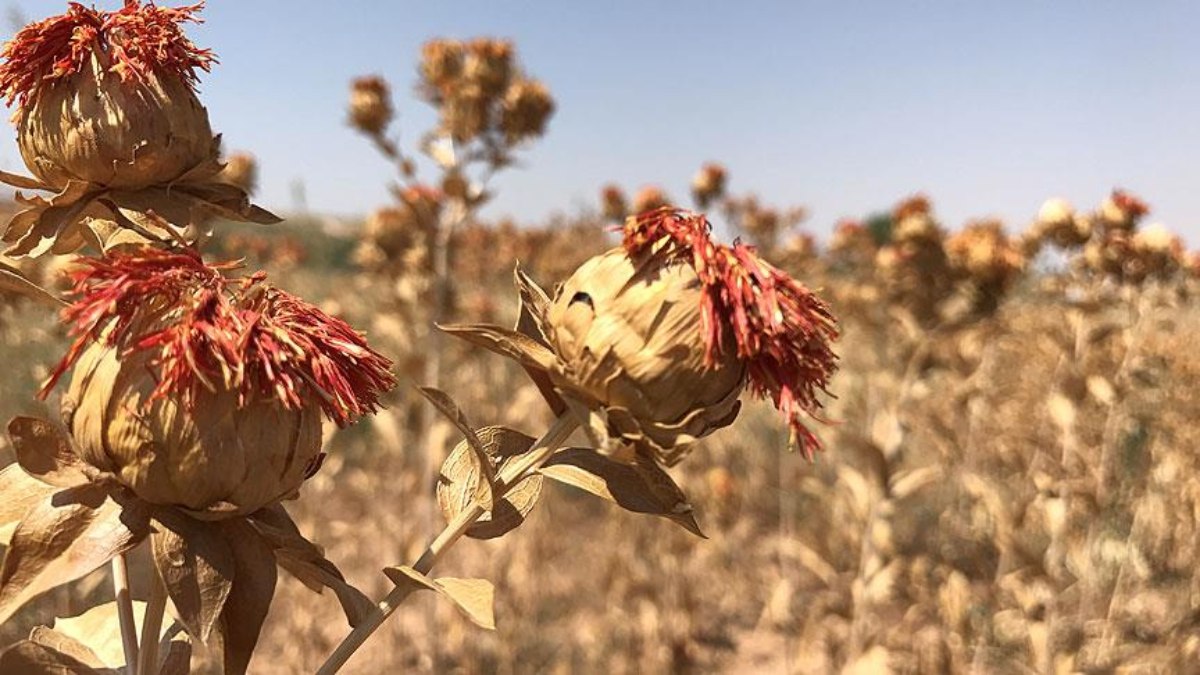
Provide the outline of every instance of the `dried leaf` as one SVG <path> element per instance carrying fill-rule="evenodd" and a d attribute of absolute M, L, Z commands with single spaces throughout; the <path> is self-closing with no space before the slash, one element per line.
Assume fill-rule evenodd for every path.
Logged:
<path fill-rule="evenodd" d="M 477 460 L 465 440 L 455 448 L 443 464 L 437 486 L 437 500 L 448 522 L 477 502 L 487 503 L 487 485 L 477 465 Z M 540 476 L 531 476 L 508 490 L 494 511 L 490 509 L 465 532 L 471 538 L 486 539 L 498 537 L 519 526 L 535 505 L 541 492 L 542 480 Z M 484 447 L 487 461 L 496 463 L 494 471 L 500 472 L 508 459 L 528 451 L 535 439 L 503 426 L 490 426 L 479 429 L 478 435 Z"/>
<path fill-rule="evenodd" d="M 533 338 L 516 331 L 496 326 L 481 324 L 469 325 L 438 325 L 439 330 L 514 360 L 525 367 L 541 371 L 546 371 L 552 368 L 558 359 L 548 347 Z"/>
<path fill-rule="evenodd" d="M 542 474 L 557 481 L 578 488 L 607 500 L 629 511 L 667 518 L 700 537 L 705 537 L 694 517 L 692 508 L 685 495 L 669 475 L 652 460 L 637 454 L 633 464 L 615 461 L 589 448 L 568 448 L 555 453 L 541 470 Z"/>
<path fill-rule="evenodd" d="M 0 171 L 0 181 L 8 185 L 21 189 L 46 190 L 54 189 L 37 179 L 3 171 Z"/>
<path fill-rule="evenodd" d="M 473 451 L 479 468 L 482 472 L 484 480 L 480 482 L 480 498 L 491 510 L 495 510 L 493 491 L 496 479 L 494 467 L 482 442 L 476 434 L 474 428 L 459 407 L 447 393 L 433 387 L 418 387 L 419 392 L 437 408 L 464 435 L 465 441 Z"/>
<path fill-rule="evenodd" d="M 325 588 L 333 590 L 340 602 L 351 626 L 356 626 L 374 610 L 374 603 L 363 593 L 348 583 L 335 565 L 325 558 L 321 549 L 303 537 L 282 505 L 277 504 L 248 516 L 251 523 L 274 549 L 277 563 L 312 590 L 319 593 Z"/>
<path fill-rule="evenodd" d="M 82 577 L 109 561 L 112 557 L 133 548 L 147 535 L 149 518 L 142 507 L 121 505 L 109 498 L 104 488 L 90 484 L 62 490 L 43 498 L 27 514 L 16 529 L 0 571 L 0 622 L 5 621 L 29 599 L 47 590 Z"/>
<path fill-rule="evenodd" d="M 158 521 L 162 526 L 151 535 L 152 551 L 155 565 L 164 582 L 181 622 L 191 635 L 206 644 L 220 617 L 234 581 L 236 566 L 233 552 L 223 536 L 217 524 L 198 521 L 178 514 L 161 514 Z"/>
<path fill-rule="evenodd" d="M 34 506 L 54 492 L 56 488 L 40 481 L 26 473 L 18 464 L 14 463 L 0 469 L 0 544 L 7 546 L 18 524 Z"/>
<path fill-rule="evenodd" d="M 41 626 L 34 629 L 30 640 L 65 654 L 96 668 L 101 672 L 119 675 L 125 672 L 125 656 L 116 602 L 108 602 L 92 608 L 74 617 L 61 617 L 54 620 L 52 628 Z M 163 627 L 160 633 L 159 651 L 161 664 L 165 667 L 172 660 L 178 660 L 178 655 L 172 656 L 181 650 L 190 657 L 190 642 L 177 625 Z M 133 601 L 135 628 L 140 636 L 146 609 L 146 602 Z M 172 672 L 186 675 L 187 669 L 180 671 L 176 667 Z M 157 672 L 163 675 L 164 671 L 161 667 Z"/>
<path fill-rule="evenodd" d="M 277 578 L 276 562 L 271 545 L 246 520 L 223 520 L 218 526 L 233 555 L 235 570 L 233 581 L 221 617 L 221 632 L 223 644 L 225 675 L 242 675 L 246 673 L 274 595 Z"/>
<path fill-rule="evenodd" d="M 14 448 L 18 463 L 29 474 L 50 485 L 58 487 L 71 487 L 88 483 L 88 478 L 84 471 L 84 465 L 73 450 L 71 439 L 60 429 L 48 421 L 30 417 L 19 416 L 10 420 L 7 431 Z"/>
<path fill-rule="evenodd" d="M 78 648 L 61 643 L 56 647 L 46 645 L 31 639 L 17 642 L 0 655 L 0 675 L 122 675 L 112 670 L 88 665 L 92 661 L 79 658 Z"/>
<path fill-rule="evenodd" d="M 398 587 L 409 583 L 418 589 L 423 588 L 435 591 L 452 602 L 475 624 L 488 630 L 495 630 L 494 609 L 494 587 L 489 581 L 480 579 L 443 578 L 435 580 L 408 566 L 388 567 L 383 571 Z"/>
<path fill-rule="evenodd" d="M 519 292 L 518 318 L 515 327 L 516 331 L 529 337 L 547 346 L 545 319 L 550 300 L 544 290 L 525 274 L 522 268 L 518 265 L 515 270 L 515 282 Z M 554 387 L 549 375 L 543 369 L 530 367 L 523 364 L 522 366 L 542 395 L 555 415 L 560 416 L 566 412 L 567 404 Z"/>
<path fill-rule="evenodd" d="M 66 306 L 63 301 L 42 287 L 25 278 L 20 271 L 10 266 L 0 263 L 0 291 L 13 293 L 25 296 L 42 303 L 55 307 Z"/>

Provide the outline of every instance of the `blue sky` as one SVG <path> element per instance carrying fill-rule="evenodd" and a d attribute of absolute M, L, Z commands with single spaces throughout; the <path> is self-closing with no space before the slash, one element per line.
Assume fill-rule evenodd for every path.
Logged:
<path fill-rule="evenodd" d="M 812 231 L 822 234 L 840 217 L 863 215 L 918 190 L 930 195 L 945 223 L 957 226 L 970 217 L 996 215 L 1023 227 L 1046 197 L 1062 196 L 1090 208 L 1115 186 L 1132 189 L 1155 207 L 1151 215 L 1200 245 L 1200 48 L 1200 2 L 594 2 L 394 2 L 282 0 L 214 0 L 205 12 L 207 23 L 191 32 L 197 43 L 215 49 L 222 63 L 203 81 L 201 95 L 229 148 L 252 150 L 261 159 L 262 204 L 287 211 L 294 181 L 303 181 L 311 209 L 337 214 L 362 213 L 386 201 L 390 166 L 343 122 L 349 79 L 374 72 L 392 81 L 403 134 L 411 141 L 433 121 L 430 110 L 410 96 L 420 44 L 433 36 L 495 35 L 513 38 L 527 71 L 547 82 L 560 104 L 545 138 L 523 155 L 525 167 L 502 174 L 495 183 L 499 196 L 485 213 L 530 220 L 595 202 L 599 187 L 610 179 L 630 189 L 657 182 L 682 199 L 691 176 L 703 161 L 718 160 L 730 169 L 732 191 L 755 190 L 768 204 L 808 206 Z M 60 13 L 66 2 L 23 0 L 8 4 L 30 19 Z M 12 170 L 20 164 L 14 143 L 0 143 L 0 164 Z"/>

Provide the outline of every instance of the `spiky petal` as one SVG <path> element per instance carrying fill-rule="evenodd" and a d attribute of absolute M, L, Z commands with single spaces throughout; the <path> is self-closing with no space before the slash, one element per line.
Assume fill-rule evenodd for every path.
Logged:
<path fill-rule="evenodd" d="M 62 314 L 76 339 L 41 391 L 44 397 L 94 340 L 102 340 L 129 353 L 149 353 L 158 383 L 148 400 L 177 395 L 187 405 L 195 405 L 203 391 L 236 390 L 242 404 L 270 396 L 292 410 L 317 401 L 329 418 L 342 426 L 378 408 L 380 395 L 395 385 L 390 361 L 370 348 L 362 337 L 346 323 L 285 292 L 267 285 L 261 273 L 238 280 L 223 274 L 236 264 L 208 265 L 192 250 L 169 252 L 147 247 L 135 253 L 113 255 L 106 259 L 80 258 L 81 269 L 73 273 L 73 301 Z"/>
<path fill-rule="evenodd" d="M 72 1 L 66 13 L 27 25 L 8 42 L 0 53 L 0 92 L 10 107 L 16 101 L 21 109 L 36 100 L 42 91 L 59 80 L 81 71 L 94 53 L 102 53 L 104 63 L 125 82 L 141 82 L 154 75 L 168 73 L 180 77 L 192 88 L 197 82 L 196 69 L 208 71 L 215 59 L 211 50 L 199 48 L 187 38 L 181 24 L 201 22 L 196 15 L 205 3 L 175 8 L 162 8 L 152 3 L 142 4 L 134 0 L 127 0 L 122 9 L 114 12 L 100 11 Z"/>
<path fill-rule="evenodd" d="M 804 424 L 804 416 L 815 416 L 822 406 L 816 395 L 825 391 L 838 361 L 830 345 L 838 336 L 837 322 L 824 302 L 790 276 L 761 259 L 753 247 L 737 242 L 731 247 L 713 242 L 709 222 L 701 215 L 670 208 L 662 208 L 627 219 L 624 231 L 624 247 L 630 256 L 647 254 L 685 260 L 693 266 L 704 287 L 701 309 L 709 364 L 732 347 L 747 366 L 748 387 L 757 397 L 770 398 L 787 419 L 795 442 L 808 458 L 821 447 L 819 440 Z M 735 345 L 725 344 L 727 334 L 732 334 Z"/>

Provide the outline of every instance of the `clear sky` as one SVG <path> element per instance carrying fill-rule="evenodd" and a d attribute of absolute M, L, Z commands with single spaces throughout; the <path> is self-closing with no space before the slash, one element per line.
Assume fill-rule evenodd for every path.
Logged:
<path fill-rule="evenodd" d="M 1064 196 L 1082 207 L 1093 207 L 1112 187 L 1125 187 L 1147 199 L 1158 219 L 1200 245 L 1200 2 L 1057 1 L 1053 2 L 562 2 L 393 2 L 285 0 L 212 0 L 192 38 L 216 51 L 221 62 L 202 82 L 201 97 L 230 148 L 251 150 L 261 159 L 261 203 L 286 212 L 295 180 L 303 181 L 311 209 L 336 214 L 362 213 L 385 202 L 390 166 L 343 121 L 349 79 L 374 72 L 392 81 L 403 133 L 412 141 L 433 117 L 411 94 L 420 44 L 431 37 L 493 35 L 513 38 L 527 71 L 548 83 L 559 104 L 546 137 L 523 155 L 525 167 L 501 175 L 489 214 L 532 220 L 594 202 L 600 185 L 613 180 L 631 190 L 644 183 L 659 183 L 683 200 L 688 180 L 702 162 L 717 159 L 730 169 L 732 191 L 755 190 L 768 204 L 808 206 L 812 231 L 823 234 L 839 217 L 864 215 L 917 190 L 928 193 L 946 224 L 957 225 L 969 217 L 996 215 L 1023 226 L 1047 197 Z M 65 1 L 19 0 L 8 4 L 29 19 L 62 12 Z M 0 144 L 0 163 L 12 170 L 20 164 L 14 144 Z"/>

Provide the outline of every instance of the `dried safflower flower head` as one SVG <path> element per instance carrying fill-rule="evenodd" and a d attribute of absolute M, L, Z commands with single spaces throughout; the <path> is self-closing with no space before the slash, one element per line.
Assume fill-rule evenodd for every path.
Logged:
<path fill-rule="evenodd" d="M 1100 216 L 1108 228 L 1128 231 L 1133 229 L 1137 224 L 1149 211 L 1149 206 L 1138 197 L 1127 191 L 1116 189 L 1105 199 L 1100 208 Z"/>
<path fill-rule="evenodd" d="M 952 271 L 973 281 L 979 286 L 998 292 L 1005 290 L 1016 280 L 1024 266 L 1024 257 L 1019 245 L 1007 236 L 1000 221 L 991 219 L 972 222 L 946 240 L 946 251 Z"/>
<path fill-rule="evenodd" d="M 321 413 L 343 426 L 378 407 L 380 395 L 394 385 L 390 361 L 373 351 L 353 328 L 302 300 L 266 284 L 261 273 L 238 280 L 225 275 L 231 265 L 207 265 L 192 251 L 173 252 L 147 248 L 102 259 L 80 259 L 83 267 L 74 273 L 74 300 L 63 312 L 76 339 L 44 388 L 43 395 L 74 365 L 74 374 L 64 400 L 65 415 L 85 460 L 112 475 L 146 501 L 229 515 L 250 513 L 292 494 L 317 467 L 320 457 Z"/>
<path fill-rule="evenodd" d="M 704 165 L 693 179 L 691 186 L 694 200 L 700 208 L 706 208 L 715 201 L 721 199 L 726 192 L 727 172 L 722 165 L 710 162 Z"/>
<path fill-rule="evenodd" d="M 501 127 L 505 134 L 507 141 L 511 144 L 542 135 L 548 121 L 555 109 L 555 103 L 547 87 L 537 80 L 519 79 L 510 85 L 504 95 L 501 113 Z"/>
<path fill-rule="evenodd" d="M 1070 202 L 1062 198 L 1052 198 L 1045 201 L 1039 210 L 1036 221 L 1049 227 L 1058 227 L 1070 225 L 1075 215 L 1075 208 Z"/>
<path fill-rule="evenodd" d="M 1154 223 L 1136 232 L 1132 238 L 1132 247 L 1146 273 L 1160 278 L 1168 276 L 1180 268 L 1184 262 L 1184 249 L 1182 239 L 1160 223 Z"/>
<path fill-rule="evenodd" d="M 71 2 L 67 13 L 25 26 L 0 52 L 0 91 L 14 109 L 20 152 L 30 171 L 49 186 L 61 188 L 70 180 L 80 180 L 110 187 L 135 188 L 170 182 L 217 157 L 207 113 L 195 95 L 196 70 L 208 70 L 213 60 L 212 52 L 197 47 L 185 36 L 181 25 L 194 21 L 204 3 L 169 9 L 128 0 L 120 11 L 103 12 Z"/>
<path fill-rule="evenodd" d="M 900 201 L 893 210 L 893 220 L 898 223 L 909 217 L 916 216 L 931 216 L 932 210 L 932 205 L 928 197 L 922 194 L 917 194 Z"/>
<path fill-rule="evenodd" d="M 560 288 L 548 312 L 549 342 L 561 361 L 569 388 L 588 405 L 605 409 L 612 432 L 652 449 L 664 462 L 675 463 L 691 442 L 733 422 L 739 408 L 738 398 L 743 388 L 744 370 L 733 351 L 725 352 L 712 365 L 708 362 L 701 311 L 703 288 L 694 269 L 685 260 L 669 260 L 648 255 L 632 256 L 618 247 L 585 262 Z"/>
<path fill-rule="evenodd" d="M 614 221 L 623 221 L 627 216 L 629 211 L 627 202 L 624 191 L 618 186 L 614 184 L 608 184 L 601 191 L 601 195 L 602 211 L 605 218 Z"/>
<path fill-rule="evenodd" d="M 632 215 L 637 215 L 664 207 L 669 204 L 668 198 L 660 187 L 651 185 L 641 187 L 634 197 L 632 207 Z"/>
<path fill-rule="evenodd" d="M 373 136 L 380 134 L 392 122 L 393 114 L 389 87 L 385 80 L 377 76 L 358 77 L 352 81 L 348 112 L 351 125 L 366 134 Z"/>
<path fill-rule="evenodd" d="M 592 390 L 605 396 L 617 383 L 636 392 L 651 392 L 640 403 L 640 415 L 632 413 L 642 431 L 664 424 L 678 426 L 680 418 L 668 419 L 664 412 L 705 419 L 709 431 L 730 424 L 737 411 L 732 401 L 744 386 L 757 396 L 769 398 L 787 418 L 794 440 L 809 457 L 820 444 L 804 423 L 804 417 L 820 410 L 817 392 L 824 391 L 837 363 L 830 343 L 837 338 L 836 321 L 822 301 L 789 276 L 759 258 L 753 248 L 740 243 L 728 247 L 711 241 L 711 227 L 703 216 L 664 207 L 626 220 L 623 248 L 587 262 L 561 290 L 549 315 L 556 348 L 567 361 L 587 359 L 601 369 L 590 380 L 605 385 Z M 596 302 L 592 289 L 602 289 L 604 302 Z"/>
<path fill-rule="evenodd" d="M 424 83 L 434 92 L 450 89 L 463 72 L 464 48 L 462 43 L 456 40 L 442 39 L 436 39 L 427 42 L 422 46 L 420 70 Z"/>
<path fill-rule="evenodd" d="M 466 46 L 466 51 L 463 63 L 463 78 L 469 86 L 476 88 L 486 97 L 492 98 L 499 97 L 506 89 L 513 73 L 514 50 L 513 43 L 508 40 L 482 37 L 471 40 Z"/>

